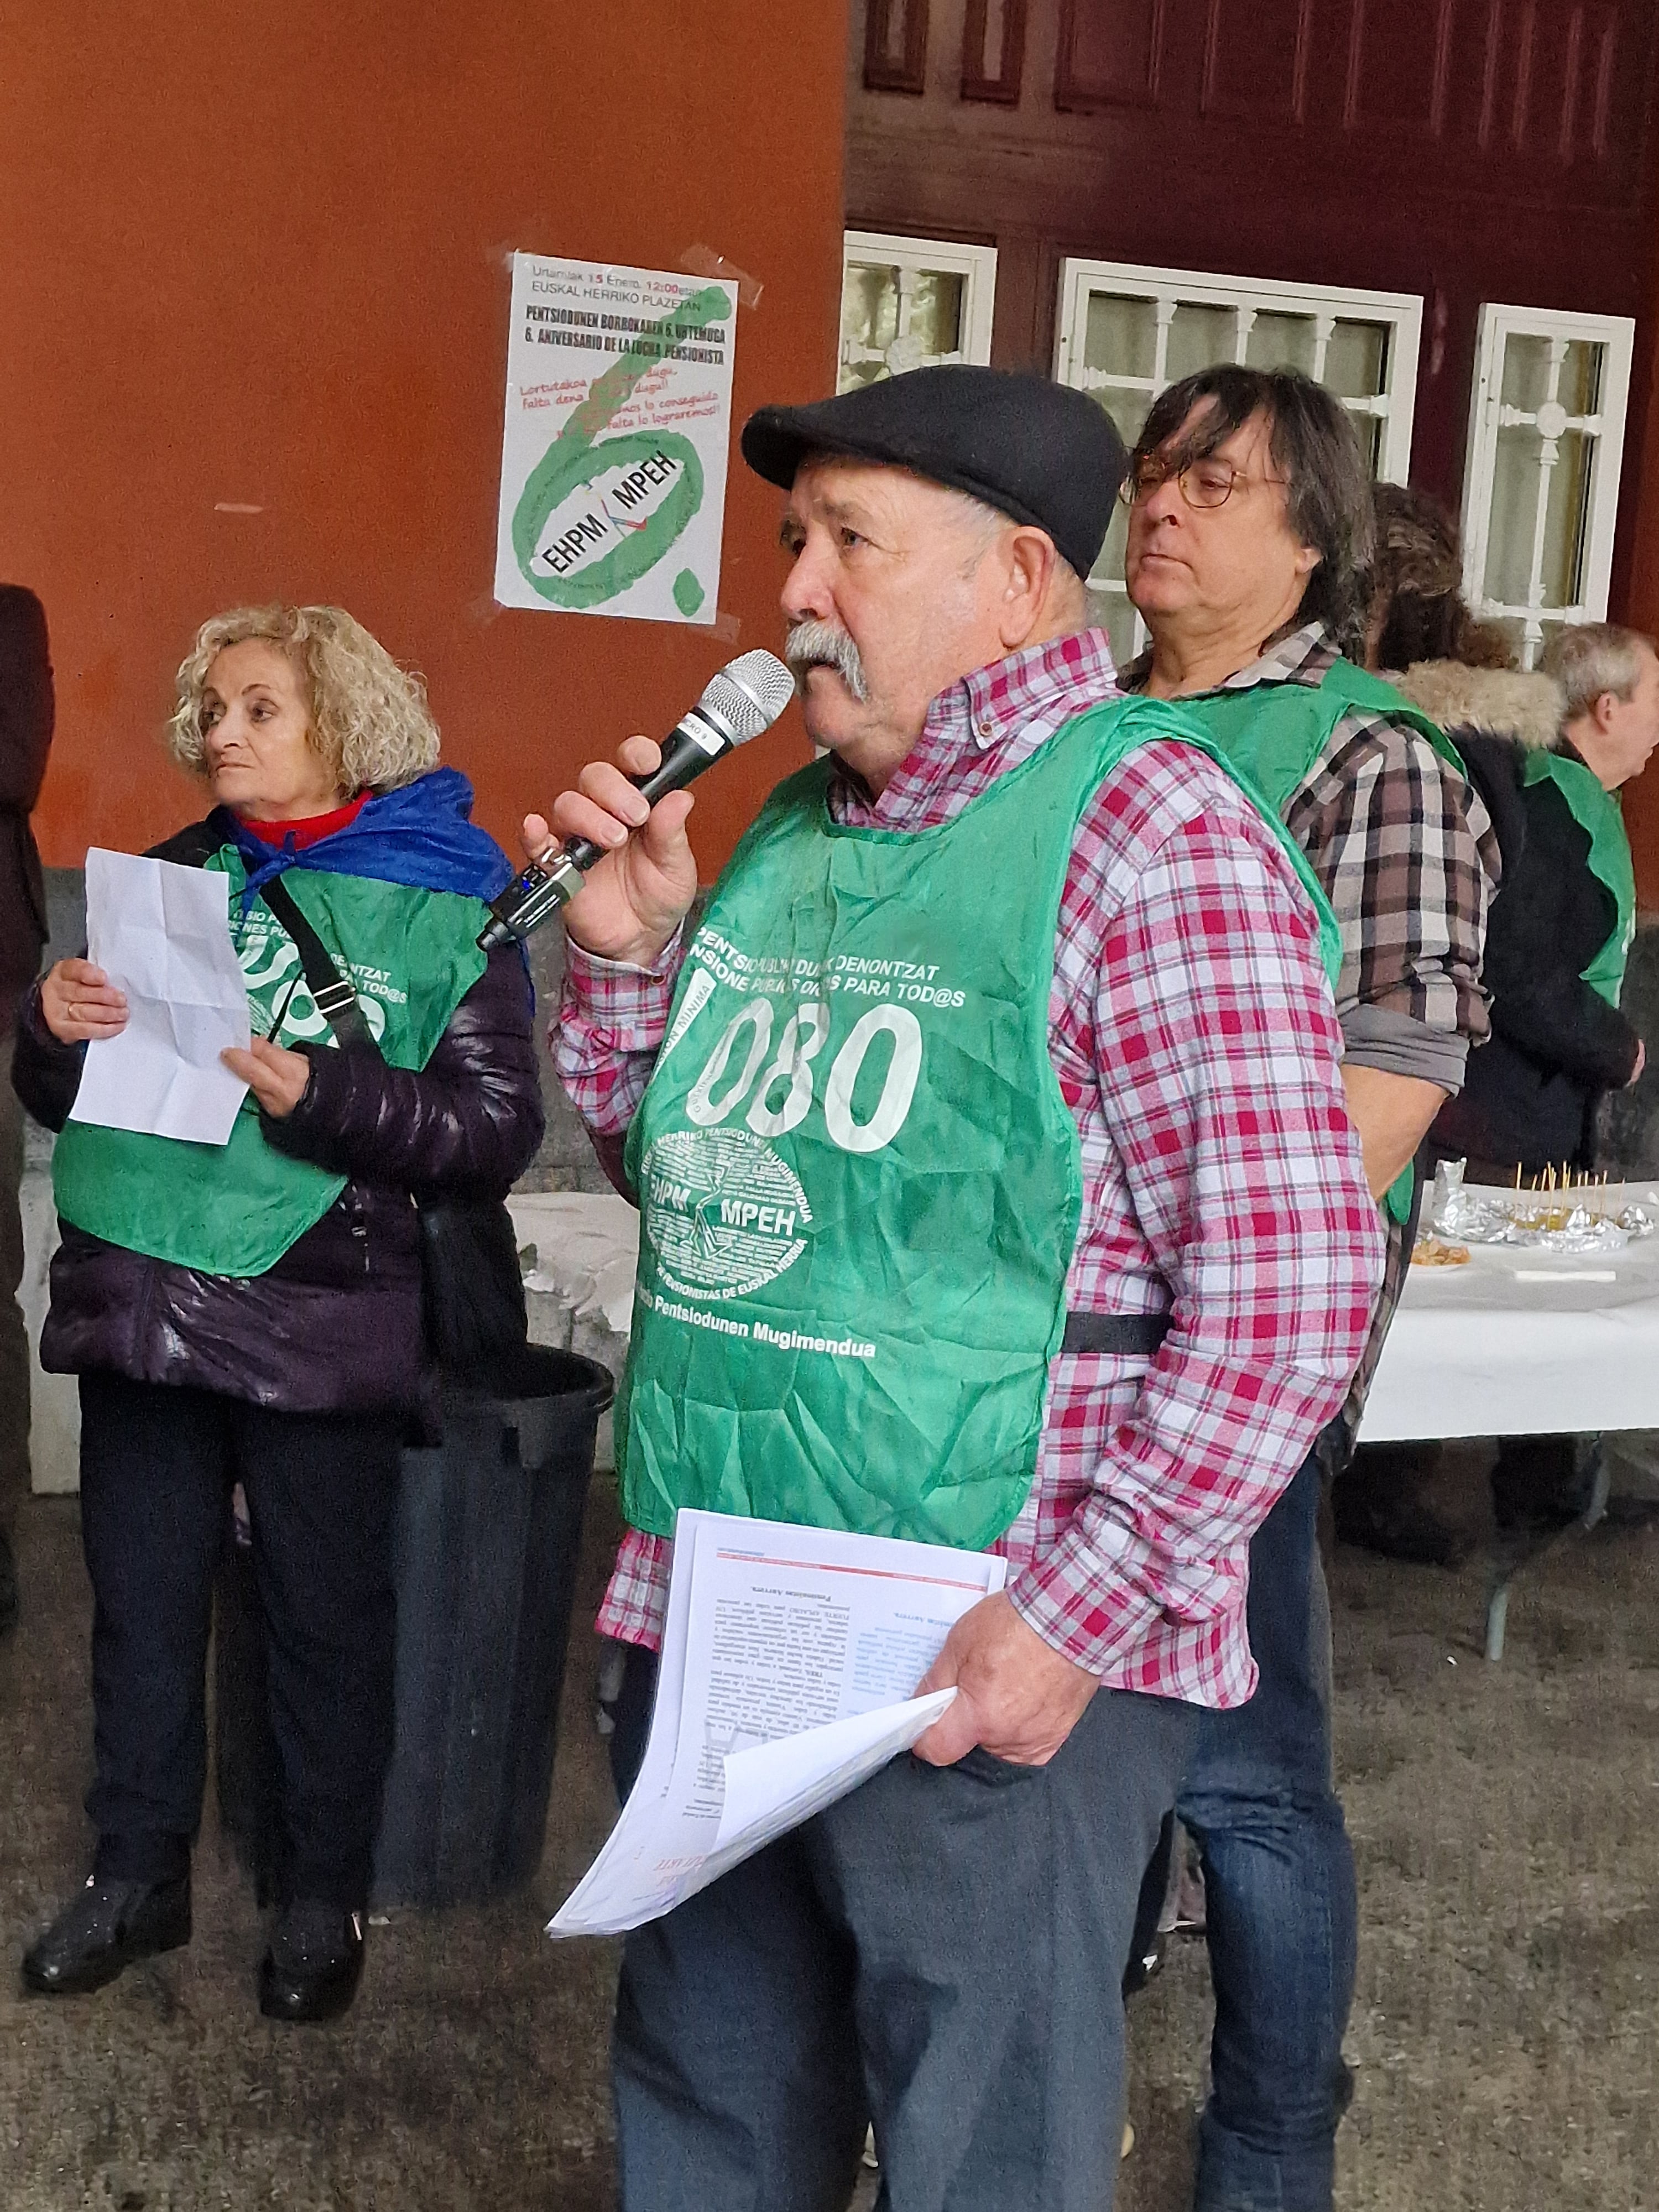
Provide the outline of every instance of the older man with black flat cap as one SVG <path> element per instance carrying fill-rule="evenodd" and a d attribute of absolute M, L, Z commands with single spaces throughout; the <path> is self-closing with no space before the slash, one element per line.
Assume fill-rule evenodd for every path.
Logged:
<path fill-rule="evenodd" d="M 1326 912 L 1294 848 L 1177 708 L 1119 698 L 1105 637 L 1087 626 L 1084 589 L 1125 463 L 1115 431 L 1091 401 L 1040 380 L 949 367 L 750 419 L 744 456 L 785 491 L 783 609 L 809 732 L 828 756 L 778 787 L 719 882 L 698 933 L 684 929 L 697 885 L 684 792 L 648 808 L 628 777 L 655 765 L 656 747 L 635 738 L 556 801 L 553 828 L 611 848 L 567 910 L 568 975 L 552 1043 L 568 1092 L 643 1191 L 641 1285 L 657 1279 L 661 1144 L 770 1149 L 806 1192 L 813 1230 L 770 1282 L 638 1306 L 618 1450 L 627 1532 L 599 1625 L 631 1648 L 614 1746 L 620 1788 L 636 1772 L 661 1630 L 674 1511 L 694 1505 L 1005 1552 L 1008 1587 L 963 1617 L 925 1682 L 959 1694 L 917 1750 L 627 1942 L 614 2043 L 623 2203 L 629 2212 L 842 2212 L 872 2118 L 892 2212 L 1107 2212 L 1119 2154 L 1123 2032 L 1118 1996 L 1142 1870 L 1187 1760 L 1199 1711 L 1250 1696 L 1244 1564 L 1249 1539 L 1341 1399 L 1364 1340 L 1383 1244 L 1342 1094 Z M 803 977 L 858 974 L 869 992 L 800 991 L 762 1018 L 731 979 L 763 957 Z M 820 1324 L 875 1346 L 859 1362 L 778 1348 Z"/>

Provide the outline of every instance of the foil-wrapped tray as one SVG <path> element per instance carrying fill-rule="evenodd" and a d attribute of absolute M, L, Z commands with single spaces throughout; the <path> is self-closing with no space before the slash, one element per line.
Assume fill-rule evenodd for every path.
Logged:
<path fill-rule="evenodd" d="M 1482 1190 L 1479 1194 L 1463 1187 L 1463 1161 L 1441 1162 L 1425 1212 L 1437 1236 L 1468 1244 L 1501 1245 L 1565 1253 L 1614 1251 L 1653 1233 L 1655 1220 L 1647 1209 L 1638 1204 L 1609 1205 L 1605 1188 L 1592 1180 L 1563 1182 L 1559 1187 L 1501 1193 Z"/>

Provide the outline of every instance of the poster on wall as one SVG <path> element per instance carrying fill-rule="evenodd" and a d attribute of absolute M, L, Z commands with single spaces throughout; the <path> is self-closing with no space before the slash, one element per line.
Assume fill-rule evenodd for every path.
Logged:
<path fill-rule="evenodd" d="M 710 624 L 718 608 L 737 301 L 731 286 L 683 275 L 514 253 L 495 594 L 502 605 Z"/>

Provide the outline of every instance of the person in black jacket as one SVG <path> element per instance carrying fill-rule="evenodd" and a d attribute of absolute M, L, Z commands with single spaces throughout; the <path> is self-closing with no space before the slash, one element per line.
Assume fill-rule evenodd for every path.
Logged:
<path fill-rule="evenodd" d="M 1525 742 L 1460 726 L 1455 739 L 1468 751 L 1504 750 L 1525 812 L 1525 844 L 1492 908 L 1485 973 L 1492 1000 L 1492 1037 L 1472 1064 L 1465 1091 L 1442 1111 L 1430 1133 L 1433 1158 L 1464 1158 L 1469 1182 L 1506 1184 L 1517 1170 L 1528 1180 L 1550 1166 L 1593 1170 L 1597 1109 L 1604 1094 L 1637 1081 L 1645 1063 L 1645 1043 L 1618 1006 L 1625 961 L 1634 929 L 1634 886 L 1628 844 L 1614 794 L 1642 771 L 1659 738 L 1659 654 L 1640 634 L 1603 623 L 1562 631 L 1544 654 L 1542 679 L 1560 686 L 1560 727 L 1541 752 Z M 1545 1530 L 1575 1520 L 1588 1504 L 1590 1468 L 1574 1436 L 1504 1437 L 1491 1481 L 1500 1527 Z"/>
<path fill-rule="evenodd" d="M 44 779 L 53 726 L 53 689 L 45 614 L 34 593 L 19 586 L 0 586 L 0 1636 L 15 1626 L 19 1606 L 13 1545 L 17 1510 L 29 1486 L 29 1352 L 22 1314 L 17 1300 L 25 1256 L 19 1193 L 23 1164 L 23 1120 L 7 1074 L 19 1001 L 35 979 L 47 931 L 41 871 L 29 820 Z"/>
<path fill-rule="evenodd" d="M 323 2020 L 345 2008 L 357 1988 L 372 1851 L 392 1729 L 392 1512 L 404 1428 L 429 1395 L 416 1197 L 500 1200 L 532 1158 L 544 1130 L 528 975 L 516 945 L 484 958 L 475 939 L 512 864 L 470 820 L 471 788 L 444 768 L 421 685 L 340 609 L 242 609 L 206 624 L 180 671 L 172 748 L 219 803 L 155 857 L 221 871 L 253 1018 L 251 1048 L 224 1054 L 250 1092 L 222 1148 L 68 1121 L 88 1044 L 119 1035 L 127 1011 L 118 985 L 84 958 L 58 962 L 27 1000 L 13 1078 L 29 1111 L 59 1133 L 52 1166 L 61 1227 L 42 1361 L 81 1377 L 82 1541 L 97 1604 L 92 1646 L 97 1769 L 87 1807 L 99 1838 L 90 1879 L 24 1956 L 24 1985 L 41 1995 L 81 1993 L 190 1936 L 190 1858 L 205 1778 L 204 1674 L 211 1594 L 234 1482 L 246 1493 L 268 1656 L 270 1721 L 282 1768 L 278 1917 L 258 1975 L 260 2010 L 281 2021 Z M 343 1004 L 306 962 L 283 912 L 349 984 Z"/>
<path fill-rule="evenodd" d="M 1510 1181 L 1517 1165 L 1527 1178 L 1548 1167 L 1593 1168 L 1595 1110 L 1602 1095 L 1636 1081 L 1644 1062 L 1644 1043 L 1619 1008 L 1617 984 L 1633 917 L 1593 860 L 1592 834 L 1568 797 L 1585 800 L 1609 850 L 1608 869 L 1628 878 L 1630 860 L 1615 806 L 1600 810 L 1586 778 L 1564 782 L 1544 773 L 1539 736 L 1476 728 L 1477 703 L 1446 700 L 1443 710 L 1457 720 L 1459 744 L 1506 768 L 1525 811 L 1525 845 L 1492 909 L 1485 975 L 1492 996 L 1492 1039 L 1472 1066 L 1465 1091 L 1437 1118 L 1431 1140 L 1445 1157 L 1467 1157 L 1469 1182 Z M 1588 769 L 1601 791 L 1612 794 L 1641 772 L 1659 736 L 1659 657 L 1646 637 L 1607 623 L 1565 629 L 1545 653 L 1543 674 L 1559 686 L 1559 725 L 1541 744 L 1545 752 Z M 1593 981 L 1587 973 L 1605 956 L 1607 976 Z"/>
<path fill-rule="evenodd" d="M 1504 852 L 1504 879 L 1489 915 L 1482 981 L 1491 995 L 1492 1036 L 1470 1059 L 1463 1091 L 1436 1116 L 1421 1164 L 1462 1158 L 1468 1182 L 1502 1184 L 1555 1167 L 1593 1168 L 1595 1110 L 1601 1095 L 1637 1079 L 1644 1061 L 1643 1042 L 1617 1008 L 1618 986 L 1632 924 L 1629 851 L 1610 795 L 1641 769 L 1659 736 L 1659 661 L 1649 640 L 1605 623 L 1569 629 L 1553 642 L 1537 674 L 1507 668 L 1505 641 L 1471 618 L 1459 595 L 1461 568 L 1455 526 L 1428 495 L 1378 485 L 1376 495 L 1383 556 L 1374 635 L 1376 659 L 1405 668 L 1395 679 L 1408 698 L 1446 729 L 1489 805 Z M 1336 1528 L 1343 1539 L 1391 1556 L 1431 1564 L 1455 1565 L 1470 1541 L 1430 1508 L 1423 1496 L 1439 1455 L 1433 1445 L 1362 1447 L 1333 1494 Z M 1577 1438 L 1514 1437 L 1500 1439 L 1492 1492 L 1501 1527 L 1562 1526 L 1583 1509 L 1585 1488 Z M 1592 866 L 1592 837 L 1574 807 L 1596 824 L 1596 868 Z M 1618 896 L 1602 875 L 1621 879 Z"/>

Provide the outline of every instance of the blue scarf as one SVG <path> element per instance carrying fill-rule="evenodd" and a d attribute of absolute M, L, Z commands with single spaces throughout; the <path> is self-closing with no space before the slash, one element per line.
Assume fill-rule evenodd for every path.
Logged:
<path fill-rule="evenodd" d="M 383 881 L 410 888 L 453 892 L 488 901 L 496 896 L 516 873 L 512 863 L 493 838 L 470 820 L 474 793 L 467 779 L 453 768 L 440 767 L 407 785 L 370 797 L 352 822 L 301 850 L 290 834 L 278 848 L 261 840 L 228 808 L 215 808 L 208 825 L 222 843 L 235 846 L 247 872 L 242 905 L 245 915 L 263 884 L 293 866 Z"/>

